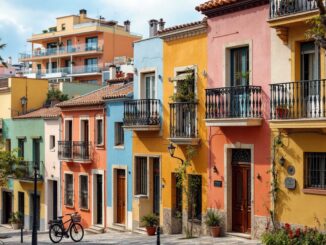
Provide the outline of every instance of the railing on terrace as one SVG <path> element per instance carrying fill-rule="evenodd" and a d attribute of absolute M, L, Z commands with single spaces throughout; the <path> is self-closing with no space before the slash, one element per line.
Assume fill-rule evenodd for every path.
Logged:
<path fill-rule="evenodd" d="M 197 138 L 198 134 L 197 125 L 197 102 L 178 102 L 174 103 L 170 103 L 170 138 Z"/>
<path fill-rule="evenodd" d="M 103 45 L 91 44 L 78 44 L 80 45 L 66 46 L 58 47 L 56 48 L 38 49 L 33 50 L 31 53 L 22 53 L 20 58 L 23 59 L 38 57 L 43 57 L 56 55 L 71 54 L 82 52 L 96 51 L 101 52 L 99 51 L 103 51 Z"/>
<path fill-rule="evenodd" d="M 214 119 L 237 118 L 262 118 L 262 90 L 260 86 L 237 86 L 235 87 L 224 87 L 220 88 L 206 89 L 206 119 Z"/>
<path fill-rule="evenodd" d="M 270 0 L 270 17 L 271 19 L 289 15 L 308 11 L 315 10 L 317 9 L 317 5 L 315 0 Z M 324 0 L 324 4 L 326 4 L 326 0 Z"/>
<path fill-rule="evenodd" d="M 39 162 L 33 161 L 23 161 L 19 167 L 17 167 L 17 178 L 21 180 L 25 180 L 30 181 L 34 179 L 34 175 L 35 167 L 36 165 L 38 169 L 38 179 L 39 181 L 44 179 L 44 162 L 42 161 L 37 161 Z"/>
<path fill-rule="evenodd" d="M 140 99 L 138 100 L 128 101 L 124 103 L 124 117 L 123 121 L 125 126 L 135 126 L 140 125 L 144 126 L 153 125 L 159 125 L 160 123 L 160 100 L 156 99 Z"/>
<path fill-rule="evenodd" d="M 58 141 L 58 156 L 59 160 L 67 160 L 86 161 L 91 160 L 91 142 L 83 141 Z"/>
<path fill-rule="evenodd" d="M 60 73 L 71 74 L 75 74 L 94 73 L 99 73 L 103 71 L 104 70 L 103 67 L 96 65 L 90 65 L 88 66 L 78 66 L 68 67 L 52 68 L 51 70 L 49 69 L 33 69 L 24 71 L 24 74 L 35 74 L 40 76 L 50 74 Z"/>
<path fill-rule="evenodd" d="M 270 85 L 271 103 L 270 105 L 271 109 L 271 114 L 270 116 L 272 120 L 279 119 L 297 119 L 322 118 L 326 116 L 326 80 L 321 80 L 302 81 L 284 83 L 272 84 Z"/>

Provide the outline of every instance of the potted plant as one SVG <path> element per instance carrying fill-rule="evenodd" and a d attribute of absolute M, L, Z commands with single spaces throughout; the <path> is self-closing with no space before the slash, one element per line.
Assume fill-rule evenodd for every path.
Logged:
<path fill-rule="evenodd" d="M 146 228 L 147 233 L 150 237 L 151 236 L 155 235 L 156 230 L 156 226 L 159 224 L 159 220 L 158 216 L 152 213 L 145 215 L 141 218 L 141 222 Z"/>
<path fill-rule="evenodd" d="M 13 212 L 10 217 L 9 222 L 10 222 L 12 227 L 14 230 L 19 229 L 21 224 L 22 214 L 19 212 Z"/>
<path fill-rule="evenodd" d="M 210 227 L 210 230 L 212 237 L 218 237 L 220 236 L 220 232 L 221 228 L 220 227 L 221 221 L 222 219 L 220 214 L 219 213 L 219 212 L 212 210 L 208 210 L 206 217 L 206 221 L 205 222 L 208 227 Z"/>
<path fill-rule="evenodd" d="M 277 118 L 286 118 L 288 114 L 289 108 L 288 109 L 288 105 L 285 104 L 281 104 L 277 106 L 276 107 L 276 114 Z"/>

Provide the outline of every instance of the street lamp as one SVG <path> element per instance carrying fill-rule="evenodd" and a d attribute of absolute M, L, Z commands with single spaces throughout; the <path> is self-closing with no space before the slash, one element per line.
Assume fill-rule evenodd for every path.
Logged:
<path fill-rule="evenodd" d="M 27 104 L 27 97 L 24 96 L 20 98 L 21 103 L 23 111 L 23 113 L 25 113 L 25 109 Z"/>
<path fill-rule="evenodd" d="M 175 150 L 176 148 L 171 142 L 169 146 L 168 145 L 168 150 L 171 157 L 176 159 L 180 160 L 182 164 L 184 164 L 184 160 L 178 157 L 174 156 Z"/>
<path fill-rule="evenodd" d="M 38 227 L 37 222 L 37 182 L 39 166 L 39 162 L 34 162 L 34 192 L 33 209 L 33 222 L 32 239 L 32 245 L 37 245 L 37 231 Z"/>

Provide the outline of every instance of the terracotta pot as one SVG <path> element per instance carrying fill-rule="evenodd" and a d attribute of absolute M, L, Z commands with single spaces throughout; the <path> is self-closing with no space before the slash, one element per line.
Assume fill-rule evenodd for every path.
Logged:
<path fill-rule="evenodd" d="M 146 227 L 146 229 L 148 236 L 154 236 L 156 231 L 156 227 Z"/>
<path fill-rule="evenodd" d="M 220 235 L 220 227 L 218 226 L 214 226 L 216 227 L 210 227 L 211 232 L 211 236 L 214 237 L 219 237 Z"/>
<path fill-rule="evenodd" d="M 287 117 L 288 111 L 288 109 L 286 108 L 276 108 L 276 114 L 277 118 L 278 118 L 282 119 Z"/>

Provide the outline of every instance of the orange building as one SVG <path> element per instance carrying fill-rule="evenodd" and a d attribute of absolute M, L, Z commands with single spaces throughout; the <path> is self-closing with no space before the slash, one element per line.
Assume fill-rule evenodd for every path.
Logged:
<path fill-rule="evenodd" d="M 106 167 L 105 112 L 105 104 L 103 98 L 112 96 L 121 95 L 125 90 L 129 93 L 129 83 L 119 82 L 113 83 L 93 92 L 87 94 L 58 104 L 62 111 L 62 141 L 58 141 L 58 154 L 59 158 L 62 162 L 61 166 L 62 186 L 62 214 L 80 212 L 82 219 L 82 225 L 87 228 L 96 229 L 96 231 L 103 231 L 106 226 Z"/>
<path fill-rule="evenodd" d="M 32 63 L 32 67 L 24 71 L 25 75 L 32 78 L 39 77 L 46 78 L 52 81 L 73 81 L 102 84 L 102 72 L 107 69 L 110 64 L 115 64 L 124 63 L 133 57 L 133 51 L 132 42 L 142 39 L 140 36 L 130 33 L 130 21 L 125 21 L 124 26 L 118 25 L 117 21 L 107 21 L 102 17 L 98 19 L 91 18 L 87 16 L 87 11 L 83 8 L 78 15 L 70 15 L 56 18 L 56 25 L 45 30 L 40 34 L 35 34 L 26 41 L 31 42 L 32 52 L 21 54 L 20 62 Z"/>

